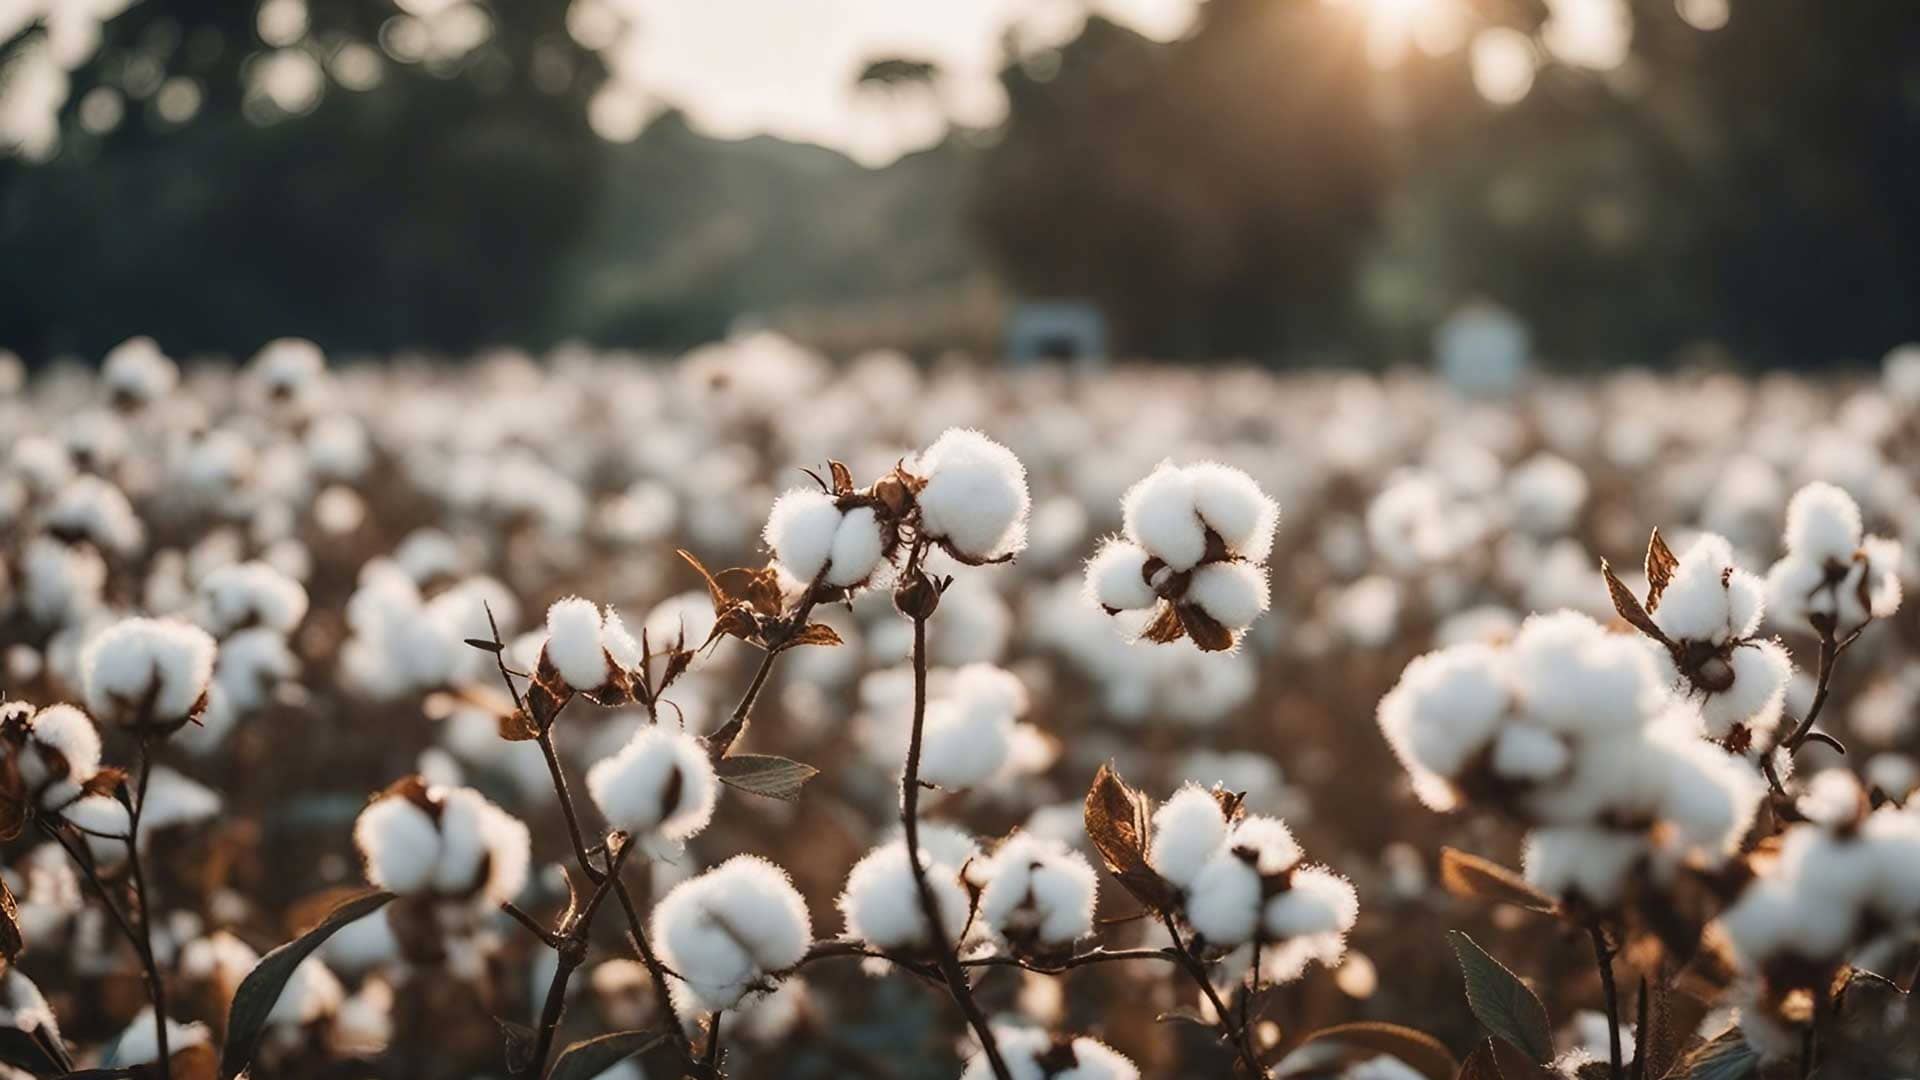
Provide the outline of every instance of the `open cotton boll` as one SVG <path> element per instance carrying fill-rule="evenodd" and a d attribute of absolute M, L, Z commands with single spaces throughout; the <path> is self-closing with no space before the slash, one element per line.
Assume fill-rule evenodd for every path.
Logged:
<path fill-rule="evenodd" d="M 1255 562 L 1264 562 L 1271 549 L 1279 514 L 1278 505 L 1260 489 L 1256 481 L 1242 470 L 1216 462 L 1204 462 L 1182 469 L 1191 486 L 1194 508 L 1204 523 L 1220 536 L 1231 553 Z"/>
<path fill-rule="evenodd" d="M 179 375 L 177 365 L 163 353 L 153 338 L 138 335 L 121 343 L 107 353 L 102 364 L 101 381 L 117 401 L 133 404 L 144 404 L 164 396 L 176 386 Z"/>
<path fill-rule="evenodd" d="M 1562 901 L 1576 899 L 1604 909 L 1621 900 L 1629 875 L 1649 853 L 1645 834 L 1589 826 L 1543 827 L 1528 833 L 1523 853 L 1523 871 L 1528 882 L 1544 893 Z"/>
<path fill-rule="evenodd" d="M 66 483 L 44 515 L 42 523 L 48 533 L 63 540 L 86 540 L 102 550 L 124 555 L 138 552 L 145 541 L 145 527 L 122 491 L 99 476 L 89 474 L 76 477 Z"/>
<path fill-rule="evenodd" d="M 432 790 L 428 797 L 439 799 L 441 848 L 433 879 L 434 887 L 440 893 L 453 896 L 476 895 L 479 901 L 490 907 L 514 898 L 524 889 L 530 866 L 530 836 L 527 827 L 470 787 Z"/>
<path fill-rule="evenodd" d="M 312 399 L 323 388 L 325 377 L 325 356 L 318 345 L 308 339 L 288 337 L 270 341 L 255 354 L 248 366 L 248 374 L 262 385 L 274 400 L 297 402 Z"/>
<path fill-rule="evenodd" d="M 1522 625 L 1511 646 L 1510 654 L 1519 698 L 1524 701 L 1528 716 L 1543 725 L 1561 732 L 1594 734 L 1638 728 L 1658 706 L 1662 690 L 1652 660 L 1635 637 L 1612 634 L 1588 616 L 1570 611 L 1530 616 Z"/>
<path fill-rule="evenodd" d="M 1025 522 L 1031 503 L 1024 466 L 1010 450 L 975 430 L 954 428 L 943 433 L 911 466 L 927 482 L 914 497 L 920 509 L 922 535 L 943 541 L 965 557 L 981 561 L 1017 554 L 1025 546 Z"/>
<path fill-rule="evenodd" d="M 105 1065 L 111 1068 L 124 1068 L 155 1063 L 159 1053 L 157 1025 L 153 1008 L 149 1006 L 141 1011 L 113 1043 Z M 199 1022 L 183 1024 L 170 1018 L 166 1021 L 169 1053 L 174 1056 L 187 1049 L 209 1045 L 211 1040 L 207 1026 Z"/>
<path fill-rule="evenodd" d="M 1816 482 L 1802 487 L 1789 502 L 1783 543 L 1793 555 L 1819 562 L 1830 561 L 1845 562 L 1859 546 L 1863 531 L 1861 515 L 1858 505 L 1846 491 L 1832 484 Z"/>
<path fill-rule="evenodd" d="M 1506 497 L 1515 524 L 1530 533 L 1541 536 L 1558 535 L 1574 525 L 1587 498 L 1589 487 L 1585 473 L 1576 465 L 1556 455 L 1543 452 L 1534 456 L 1514 470 L 1507 480 Z"/>
<path fill-rule="evenodd" d="M 826 580 L 828 584 L 842 588 L 850 588 L 866 582 L 874 573 L 882 559 L 886 542 L 874 508 L 862 506 L 846 511 L 833 534 Z"/>
<path fill-rule="evenodd" d="M 1495 741 L 1491 767 L 1496 774 L 1513 779 L 1543 781 L 1561 773 L 1569 764 L 1571 752 L 1563 737 L 1539 727 L 1528 724 L 1514 724 L 1502 729 Z"/>
<path fill-rule="evenodd" d="M 1652 616 L 1656 625 L 1671 638 L 1722 643 L 1731 638 L 1749 637 L 1757 627 L 1765 588 L 1757 577 L 1735 567 L 1730 544 L 1723 538 L 1709 534 L 1701 537 L 1682 557 Z"/>
<path fill-rule="evenodd" d="M 1767 788 L 1763 779 L 1742 759 L 1730 755 L 1709 743 L 1691 737 L 1665 740 L 1667 779 L 1661 790 L 1659 817 L 1676 828 L 1677 838 L 1707 863 L 1717 864 L 1734 851 L 1752 822 Z"/>
<path fill-rule="evenodd" d="M 43 625 L 56 626 L 78 621 L 99 608 L 107 574 L 106 564 L 100 553 L 89 547 L 73 547 L 43 535 L 30 539 L 21 558 L 17 593 L 20 601 L 32 617 Z"/>
<path fill-rule="evenodd" d="M 1728 659 L 1733 679 L 1726 689 L 1698 695 L 1706 734 L 1716 740 L 1725 739 L 1737 725 L 1747 727 L 1761 742 L 1778 727 L 1787 686 L 1792 674 L 1791 660 L 1785 650 L 1774 640 L 1757 640 L 1736 645 Z"/>
<path fill-rule="evenodd" d="M 608 683 L 611 673 L 602 632 L 603 622 L 601 614 L 592 602 L 576 596 L 556 601 L 548 610 L 546 620 L 547 631 L 546 656 L 569 686 L 585 691 L 598 689 Z"/>
<path fill-rule="evenodd" d="M 1212 856 L 1194 878 L 1186 897 L 1186 912 L 1190 923 L 1210 944 L 1232 946 L 1251 940 L 1260 921 L 1262 884 L 1259 872 L 1249 863 L 1230 851 L 1221 851 Z"/>
<path fill-rule="evenodd" d="M 871 851 L 852 867 L 838 903 L 849 936 L 880 949 L 931 947 L 927 922 L 921 907 L 904 840 L 896 840 Z M 942 938 L 949 944 L 956 942 L 970 920 L 971 900 L 956 875 L 958 866 L 929 858 L 931 853 L 923 846 L 921 853 L 929 886 L 934 894 Z"/>
<path fill-rule="evenodd" d="M 971 788 L 990 780 L 1005 764 L 1012 745 L 1014 723 L 1012 717 L 1004 712 L 988 708 L 970 708 L 963 702 L 948 699 L 928 702 L 923 732 L 923 750 L 919 776 L 922 781 L 951 790 Z"/>
<path fill-rule="evenodd" d="M 675 993 L 690 993 L 704 1010 L 730 1009 L 767 977 L 799 963 L 811 942 L 812 928 L 805 902 L 782 868 L 756 856 L 738 855 L 705 873 L 677 884 L 655 907 L 651 930 L 665 964 L 682 976 L 684 983 L 675 985 Z"/>
<path fill-rule="evenodd" d="M 1241 859 L 1250 861 L 1260 875 L 1269 876 L 1286 872 L 1298 864 L 1302 856 L 1301 848 L 1284 822 L 1277 818 L 1259 815 L 1250 815 L 1240 819 L 1231 829 L 1225 843 L 1226 848 Z"/>
<path fill-rule="evenodd" d="M 1064 946 L 1092 932 L 1097 876 L 1084 856 L 1056 841 L 1048 841 L 1023 832 L 1012 835 L 995 853 L 987 868 L 988 882 L 980 898 L 980 914 L 989 927 L 1002 936 L 1018 941 L 1030 940 L 1046 946 Z"/>
<path fill-rule="evenodd" d="M 1411 772 L 1453 778 L 1492 740 L 1510 709 L 1512 698 L 1500 652 L 1487 645 L 1473 643 L 1425 654 L 1409 663 L 1395 687 L 1379 702 L 1378 722 L 1400 761 Z M 1444 791 L 1431 785 L 1415 785 L 1424 802 L 1445 797 L 1449 804 L 1435 809 L 1451 808 Z"/>
<path fill-rule="evenodd" d="M 1190 887 L 1200 871 L 1225 842 L 1228 826 L 1218 800 L 1213 793 L 1195 784 L 1187 784 L 1154 811 L 1152 837 L 1148 855 L 1150 866 L 1165 879 L 1180 887 Z"/>
<path fill-rule="evenodd" d="M 441 850 L 441 841 L 438 825 L 428 811 L 406 797 L 386 795 L 374 800 L 359 814 L 354 827 L 355 844 L 361 855 L 367 880 L 377 887 L 404 895 L 423 891 L 430 887 Z"/>
<path fill-rule="evenodd" d="M 254 561 L 217 568 L 201 581 L 199 592 L 203 610 L 202 624 L 211 632 L 223 637 L 236 630 L 251 626 L 261 626 L 286 634 L 295 630 L 307 612 L 309 600 L 306 590 L 300 583 L 264 562 Z"/>
<path fill-rule="evenodd" d="M 87 795 L 73 801 L 61 809 L 60 816 L 91 838 L 121 838 L 127 835 L 131 826 L 131 819 L 126 806 L 117 799 L 107 795 Z"/>
<path fill-rule="evenodd" d="M 1188 473 L 1169 462 L 1162 462 L 1154 471 L 1127 490 L 1122 499 L 1123 527 L 1127 536 L 1177 572 L 1191 570 L 1206 554 L 1206 527 L 1198 515 L 1193 479 Z"/>
<path fill-rule="evenodd" d="M 992 1028 L 996 1045 L 1015 1080 L 1138 1080 L 1140 1072 L 1130 1059 L 1090 1037 L 1057 1038 L 1038 1028 L 996 1024 Z M 995 1074 L 990 1061 L 983 1052 L 971 1055 L 960 1080 L 992 1080 Z"/>
<path fill-rule="evenodd" d="M 169 728 L 184 724 L 199 707 L 211 681 L 216 648 L 213 638 L 198 627 L 178 620 L 134 618 L 121 620 L 94 637 L 83 650 L 81 665 L 84 672 L 86 705 L 94 715 L 123 725 Z"/>
<path fill-rule="evenodd" d="M 1144 569 L 1150 557 L 1146 550 L 1136 544 L 1118 537 L 1105 539 L 1086 565 L 1085 576 L 1087 595 L 1108 612 L 1140 610 L 1154 607 L 1160 598 L 1144 577 Z"/>
<path fill-rule="evenodd" d="M 1200 567 L 1193 573 L 1185 598 L 1229 630 L 1237 631 L 1246 629 L 1267 609 L 1269 589 L 1266 570 L 1257 564 L 1244 562 L 1215 562 Z"/>
<path fill-rule="evenodd" d="M 43 808 L 56 809 L 79 796 L 81 784 L 95 775 L 101 767 L 102 742 L 94 723 L 84 712 L 68 704 L 58 704 L 36 711 L 26 722 L 27 745 L 15 759 L 21 778 L 30 789 L 38 793 L 38 802 Z"/>
<path fill-rule="evenodd" d="M 844 515 L 831 496 L 821 490 L 797 488 L 788 491 L 778 498 L 771 509 L 763 530 L 763 539 L 780 565 L 801 582 L 811 582 L 827 568 Z"/>
<path fill-rule="evenodd" d="M 1358 899 L 1352 883 L 1342 876 L 1322 867 L 1307 867 L 1294 872 L 1287 888 L 1267 901 L 1262 920 L 1264 932 L 1279 939 L 1333 934 L 1343 935 L 1352 929 L 1358 914 Z"/>
<path fill-rule="evenodd" d="M 619 753 L 592 766 L 586 780 L 591 797 L 611 825 L 641 838 L 656 833 L 669 842 L 682 842 L 704 829 L 711 819 L 717 797 L 717 783 L 711 762 L 702 744 L 691 735 L 656 725 L 643 726 Z"/>

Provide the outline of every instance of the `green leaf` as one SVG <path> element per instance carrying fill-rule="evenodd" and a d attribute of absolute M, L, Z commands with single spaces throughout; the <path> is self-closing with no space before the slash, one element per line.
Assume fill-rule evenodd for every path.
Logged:
<path fill-rule="evenodd" d="M 561 1052 L 547 1076 L 547 1080 L 589 1080 L 600 1075 L 615 1065 L 635 1055 L 644 1053 L 667 1042 L 667 1036 L 655 1032 L 634 1030 L 613 1033 L 573 1043 Z"/>
<path fill-rule="evenodd" d="M 30 1032 L 16 1027 L 0 1027 L 0 1063 L 36 1076 L 63 1075 L 71 1070 L 72 1062 L 64 1046 L 56 1034 L 41 1026 Z"/>
<path fill-rule="evenodd" d="M 1450 931 L 1448 936 L 1461 965 L 1469 1004 L 1477 1018 L 1490 1031 L 1526 1053 L 1533 1061 L 1543 1063 L 1551 1060 L 1553 1055 L 1551 1024 L 1545 1007 L 1529 988 L 1511 971 L 1485 951 L 1464 932 Z"/>
<path fill-rule="evenodd" d="M 797 801 L 803 785 L 819 772 L 812 766 L 775 755 L 736 754 L 721 759 L 716 765 L 716 774 L 721 782 L 748 793 L 789 802 Z"/>
<path fill-rule="evenodd" d="M 226 1041 L 220 1061 L 220 1080 L 232 1080 L 246 1070 L 261 1040 L 268 1017 L 296 968 L 337 931 L 376 911 L 396 898 L 392 892 L 377 891 L 358 896 L 335 907 L 320 923 L 296 939 L 268 952 L 245 978 L 235 993 L 228 1019 Z"/>
<path fill-rule="evenodd" d="M 1737 1026 L 1727 1030 L 1692 1054 L 1679 1071 L 1672 1075 L 1689 1080 L 1746 1080 L 1759 1074 L 1759 1058 Z"/>

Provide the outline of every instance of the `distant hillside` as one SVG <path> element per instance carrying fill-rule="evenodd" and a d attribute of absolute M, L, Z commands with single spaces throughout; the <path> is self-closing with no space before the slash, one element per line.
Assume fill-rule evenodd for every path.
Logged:
<path fill-rule="evenodd" d="M 722 334 L 737 317 L 826 318 L 823 313 L 924 305 L 932 298 L 980 293 L 985 261 L 967 234 L 965 218 L 982 151 L 955 138 L 882 169 L 868 169 L 831 150 L 764 137 L 734 142 L 714 140 L 693 132 L 676 113 L 653 123 L 636 142 L 609 150 L 599 203 L 565 265 L 552 324 L 557 333 L 600 341 L 693 344 Z"/>

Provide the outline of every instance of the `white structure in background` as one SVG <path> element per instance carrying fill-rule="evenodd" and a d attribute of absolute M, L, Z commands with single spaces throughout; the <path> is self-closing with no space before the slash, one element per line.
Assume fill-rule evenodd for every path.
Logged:
<path fill-rule="evenodd" d="M 1483 397 L 1505 397 L 1515 392 L 1531 365 L 1531 333 L 1525 323 L 1512 313 L 1487 301 L 1473 301 L 1456 310 L 1436 330 L 1432 341 L 1436 367 L 1446 382 L 1461 393 Z"/>
<path fill-rule="evenodd" d="M 1110 354 L 1108 326 L 1104 316 L 1092 302 L 1081 300 L 1049 300 L 1019 303 L 1008 315 L 1005 330 L 1005 355 L 1008 363 L 1017 365 L 1049 361 L 1071 361 L 1084 370 L 1104 366 Z"/>

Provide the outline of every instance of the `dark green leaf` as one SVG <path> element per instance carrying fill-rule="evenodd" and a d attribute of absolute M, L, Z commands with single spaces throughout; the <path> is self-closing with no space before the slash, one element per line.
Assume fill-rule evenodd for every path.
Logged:
<path fill-rule="evenodd" d="M 311 930 L 266 954 L 238 986 L 228 1016 L 226 1042 L 220 1059 L 221 1080 L 232 1080 L 245 1070 L 257 1050 L 269 1015 L 296 968 L 337 931 L 376 911 L 395 899 L 395 893 L 381 891 L 368 893 L 340 904 Z"/>
<path fill-rule="evenodd" d="M 1729 1029 L 1693 1053 L 1672 1076 L 1692 1080 L 1747 1080 L 1758 1075 L 1760 1063 L 1758 1055 L 1746 1041 L 1738 1026 Z"/>
<path fill-rule="evenodd" d="M 538 1033 L 530 1026 L 495 1016 L 495 1022 L 501 1032 L 505 1045 L 505 1060 L 509 1074 L 515 1076 L 523 1074 L 532 1064 L 538 1041 Z"/>
<path fill-rule="evenodd" d="M 817 769 L 809 765 L 774 755 L 736 754 L 721 759 L 716 765 L 716 774 L 723 783 L 748 793 L 790 802 L 797 800 L 804 784 L 818 773 Z"/>
<path fill-rule="evenodd" d="M 647 1031 L 624 1031 L 605 1035 L 571 1044 L 561 1052 L 547 1076 L 547 1080 L 590 1080 L 601 1075 L 613 1066 L 637 1054 L 641 1054 L 668 1043 L 665 1035 Z"/>
<path fill-rule="evenodd" d="M 72 1062 L 58 1038 L 44 1028 L 37 1028 L 31 1032 L 12 1026 L 0 1028 L 0 1062 L 36 1076 L 66 1074 L 71 1068 Z"/>
<path fill-rule="evenodd" d="M 1483 950 L 1465 932 L 1451 931 L 1448 935 L 1461 965 L 1469 1004 L 1476 1016 L 1488 1030 L 1526 1053 L 1533 1061 L 1543 1063 L 1552 1059 L 1553 1051 L 1551 1025 L 1545 1007 L 1529 988 L 1510 970 Z"/>

